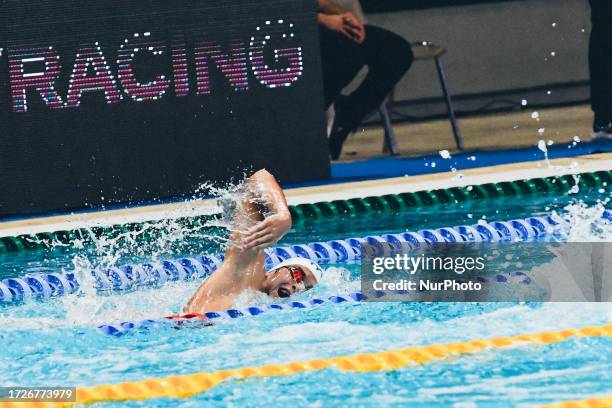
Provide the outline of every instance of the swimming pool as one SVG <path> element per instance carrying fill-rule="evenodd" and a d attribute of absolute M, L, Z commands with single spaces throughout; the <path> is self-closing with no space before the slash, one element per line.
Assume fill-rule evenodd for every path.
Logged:
<path fill-rule="evenodd" d="M 140 320 L 176 314 L 199 283 L 195 282 L 170 282 L 156 288 L 143 288 L 127 293 L 100 293 L 82 281 L 81 294 L 0 305 L 1 338 L 0 367 L 4 385 L 47 385 L 84 387 L 224 369 L 336 357 L 404 348 L 602 325 L 612 323 L 612 307 L 605 303 L 369 303 L 357 302 L 325 303 L 313 308 L 295 309 L 236 319 L 215 320 L 214 326 L 160 324 L 120 336 L 103 335 L 96 329 L 98 324 Z M 386 404 L 417 406 L 523 406 L 612 394 L 612 337 L 587 335 L 545 345 L 524 344 L 509 348 L 489 350 L 392 370 L 355 373 L 331 368 L 285 376 L 228 381 L 187 399 L 165 398 L 107 405 L 147 406 L 258 405 L 339 405 L 375 406 Z M 579 220 L 575 225 L 598 225 L 597 229 L 567 231 L 571 240 L 588 239 L 610 241 L 612 234 L 600 221 L 601 212 L 611 194 L 609 185 L 581 190 L 570 195 L 533 195 L 424 206 L 408 210 L 321 219 L 315 218 L 297 222 L 281 245 L 458 225 L 542 215 L 555 211 Z M 1 254 L 1 278 L 76 268 L 87 270 L 93 266 L 139 262 L 155 257 L 178 257 L 218 252 L 226 233 L 209 225 L 199 228 L 188 228 L 171 220 L 147 227 L 148 238 L 139 233 L 112 238 L 102 236 L 89 243 L 46 249 Z M 323 284 L 297 298 L 304 301 L 359 291 L 359 264 L 342 262 L 329 266 Z M 270 300 L 255 294 L 242 296 L 237 307 L 271 304 Z"/>

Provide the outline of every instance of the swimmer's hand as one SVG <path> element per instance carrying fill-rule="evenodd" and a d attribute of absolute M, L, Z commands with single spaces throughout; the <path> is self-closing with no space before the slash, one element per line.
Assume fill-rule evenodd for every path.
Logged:
<path fill-rule="evenodd" d="M 283 211 L 270 216 L 269 216 L 246 231 L 242 238 L 242 241 L 245 249 L 253 249 L 251 248 L 262 249 L 274 245 L 284 236 L 291 227 L 292 223 L 289 211 Z"/>

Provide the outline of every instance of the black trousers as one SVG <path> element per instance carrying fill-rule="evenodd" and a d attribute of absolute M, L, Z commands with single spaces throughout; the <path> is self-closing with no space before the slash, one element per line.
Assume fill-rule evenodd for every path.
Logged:
<path fill-rule="evenodd" d="M 589 63 L 591 82 L 591 106 L 596 115 L 607 120 L 612 119 L 612 0 L 590 0 L 592 16 L 592 28 L 589 49 Z"/>
<path fill-rule="evenodd" d="M 326 107 L 331 105 L 339 95 L 342 89 L 351 82 L 364 66 L 368 66 L 368 74 L 359 87 L 343 101 L 340 112 L 337 105 L 336 116 L 342 118 L 343 125 L 352 128 L 357 126 L 366 115 L 378 107 L 409 68 L 414 60 L 410 44 L 399 35 L 378 27 L 365 25 L 366 38 L 362 44 L 358 44 L 341 34 L 322 28 L 320 30 L 324 90 Z"/>

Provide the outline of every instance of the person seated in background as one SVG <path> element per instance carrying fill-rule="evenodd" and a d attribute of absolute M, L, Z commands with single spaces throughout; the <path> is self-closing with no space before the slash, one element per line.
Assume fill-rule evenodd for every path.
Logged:
<path fill-rule="evenodd" d="M 590 0 L 592 27 L 589 48 L 589 63 L 591 82 L 591 105 L 594 113 L 593 138 L 607 138 L 612 139 L 612 3 L 608 0 Z"/>
<path fill-rule="evenodd" d="M 272 297 L 285 298 L 308 290 L 321 280 L 323 270 L 318 264 L 306 258 L 296 257 L 288 259 L 266 272 L 265 267 L 265 258 L 263 249 L 273 245 L 281 239 L 291 227 L 291 217 L 283 191 L 271 174 L 265 170 L 259 170 L 246 180 L 244 188 L 244 195 L 233 210 L 232 229 L 223 264 L 201 284 L 183 309 L 184 314 L 202 314 L 206 312 L 230 309 L 239 295 L 245 291 L 262 292 Z"/>
<path fill-rule="evenodd" d="M 364 117 L 379 106 L 410 67 L 413 61 L 413 56 L 410 44 L 399 35 L 378 27 L 366 25 L 353 14 L 330 0 L 318 0 L 319 8 L 318 19 L 320 26 L 320 34 L 325 102 L 328 108 L 334 101 L 335 115 L 329 139 L 329 147 L 332 160 L 339 158 L 343 144 L 351 131 L 357 127 Z M 339 97 L 341 90 L 350 83 L 364 66 L 368 66 L 368 74 L 358 88 L 347 97 Z"/>

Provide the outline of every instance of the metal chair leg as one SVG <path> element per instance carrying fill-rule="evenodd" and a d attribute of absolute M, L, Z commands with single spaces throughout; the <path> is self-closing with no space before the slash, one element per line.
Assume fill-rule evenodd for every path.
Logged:
<path fill-rule="evenodd" d="M 463 150 L 463 145 L 462 138 L 449 92 L 448 90 L 446 77 L 442 62 L 439 57 L 435 57 L 435 61 L 439 77 L 445 100 L 451 123 L 454 137 L 456 145 L 459 150 Z"/>
<path fill-rule="evenodd" d="M 387 151 L 392 155 L 399 155 L 399 149 L 388 111 L 385 100 L 379 107 L 379 113 L 381 117 L 383 123 L 384 133 L 384 145 L 383 152 Z"/>

